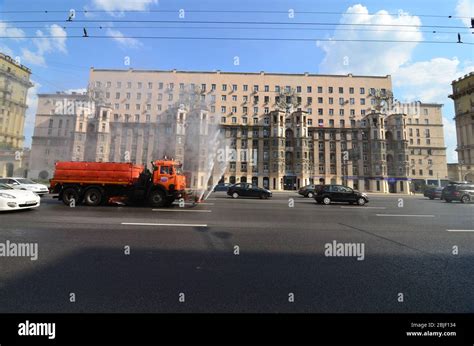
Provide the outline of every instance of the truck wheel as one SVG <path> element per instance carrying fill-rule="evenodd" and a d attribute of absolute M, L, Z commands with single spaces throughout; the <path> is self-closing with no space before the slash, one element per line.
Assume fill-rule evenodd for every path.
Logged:
<path fill-rule="evenodd" d="M 315 197 L 313 196 L 315 195 L 311 192 L 309 192 L 306 197 L 311 198 Z"/>
<path fill-rule="evenodd" d="M 75 188 L 66 188 L 62 193 L 62 200 L 65 205 L 70 206 L 71 206 L 71 202 L 74 200 L 75 205 L 79 204 L 79 195 Z"/>
<path fill-rule="evenodd" d="M 166 203 L 166 197 L 163 191 L 159 190 L 155 190 L 150 193 L 149 200 L 150 205 L 154 207 L 164 207 Z"/>
<path fill-rule="evenodd" d="M 96 188 L 92 188 L 88 190 L 87 190 L 84 196 L 84 201 L 87 206 L 97 206 L 101 204 L 103 196 L 102 192 L 98 189 Z"/>

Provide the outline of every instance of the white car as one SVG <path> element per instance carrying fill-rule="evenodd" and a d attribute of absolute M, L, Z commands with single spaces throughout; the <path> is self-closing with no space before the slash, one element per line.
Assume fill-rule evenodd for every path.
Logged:
<path fill-rule="evenodd" d="M 6 184 L 0 183 L 0 211 L 18 210 L 36 208 L 40 206 L 40 196 L 35 193 L 31 191 L 22 190 L 18 190 L 14 189 Z"/>
<path fill-rule="evenodd" d="M 2 183 L 8 185 L 13 188 L 19 190 L 25 190 L 34 192 L 39 195 L 41 196 L 46 194 L 49 192 L 47 186 L 42 184 L 37 183 L 29 179 L 25 178 L 0 178 L 0 183 Z"/>

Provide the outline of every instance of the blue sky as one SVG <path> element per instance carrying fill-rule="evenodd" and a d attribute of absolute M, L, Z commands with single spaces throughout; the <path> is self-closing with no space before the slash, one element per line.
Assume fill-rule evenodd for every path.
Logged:
<path fill-rule="evenodd" d="M 453 122 L 454 109 L 452 101 L 448 97 L 452 80 L 474 70 L 474 46 L 454 44 L 383 43 L 361 42 L 330 42 L 317 40 L 331 38 L 453 41 L 457 41 L 457 32 L 461 32 L 463 41 L 474 42 L 470 34 L 468 21 L 448 16 L 473 16 L 474 0 L 403 1 L 252 0 L 92 0 L 63 2 L 51 1 L 0 0 L 0 11 L 31 10 L 77 10 L 75 20 L 97 20 L 97 23 L 58 22 L 67 18 L 67 13 L 0 13 L 0 36 L 19 37 L 0 40 L 0 51 L 18 58 L 33 71 L 32 80 L 37 84 L 30 92 L 26 131 L 27 144 L 31 143 L 36 99 L 34 94 L 87 87 L 89 67 L 113 68 L 207 70 L 332 73 L 392 75 L 396 97 L 401 100 L 444 103 L 445 131 L 449 162 L 455 162 L 455 132 Z M 337 24 L 366 23 L 376 24 L 457 26 L 462 28 L 433 29 L 452 33 L 419 32 L 430 28 L 399 27 L 400 31 L 360 31 L 361 26 L 341 25 L 312 26 L 306 25 L 267 25 L 272 29 L 222 29 L 239 26 L 230 24 L 207 24 L 221 28 L 205 29 L 188 28 L 203 24 L 113 23 L 110 20 L 150 20 L 282 22 L 320 22 Z M 306 42 L 284 41 L 241 41 L 229 40 L 211 41 L 129 39 L 119 37 L 123 36 L 194 36 L 308 38 Z M 117 10 L 169 10 L 173 12 L 155 13 L 105 12 L 82 14 L 83 9 L 108 11 Z M 112 36 L 104 39 L 72 38 L 82 35 L 82 26 L 87 26 L 89 35 Z M 28 39 L 24 36 L 52 35 L 64 37 L 53 39 Z M 194 13 L 189 10 L 226 10 L 230 13 Z M 29 23 L 7 22 L 15 20 L 51 20 L 47 23 Z M 329 15 L 300 13 L 305 11 L 337 12 Z M 304 30 L 281 30 L 274 27 L 298 27 Z M 442 18 L 424 17 L 424 13 L 446 16 Z M 158 26 L 161 28 L 125 28 L 139 26 Z M 185 18 L 179 18 L 179 9 L 184 9 Z M 125 57 L 130 57 L 130 66 L 124 65 Z M 382 30 L 393 30 L 398 27 L 381 27 Z M 239 65 L 234 64 L 234 57 L 239 57 Z M 100 25 L 109 28 L 92 28 Z M 268 13 L 269 10 L 283 13 Z M 243 14 L 237 11 L 252 11 Z M 256 27 L 249 24 L 241 27 Z"/>

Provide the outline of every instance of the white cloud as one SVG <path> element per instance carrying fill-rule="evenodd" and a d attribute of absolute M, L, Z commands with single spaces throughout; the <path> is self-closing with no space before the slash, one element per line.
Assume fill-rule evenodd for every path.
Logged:
<path fill-rule="evenodd" d="M 38 53 L 32 51 L 26 48 L 22 48 L 21 50 L 22 54 L 22 62 L 27 65 L 29 64 L 33 65 L 42 66 L 46 66 L 46 62 L 44 56 Z"/>
<path fill-rule="evenodd" d="M 474 16 L 474 0 L 459 0 L 455 9 L 456 16 L 463 17 L 469 17 L 467 18 L 462 18 L 461 21 L 469 28 L 471 27 L 471 23 L 470 18 Z"/>
<path fill-rule="evenodd" d="M 115 11 L 138 10 L 146 10 L 152 5 L 158 3 L 158 0 L 93 0 L 93 5 L 94 3 L 95 8 L 105 10 L 109 12 Z"/>
<path fill-rule="evenodd" d="M 422 61 L 402 66 L 393 74 L 393 83 L 395 87 L 402 88 L 403 97 L 409 101 L 416 100 L 421 100 L 425 102 L 439 102 L 447 99 L 447 97 L 451 92 L 451 82 L 461 76 L 469 72 L 474 71 L 474 64 L 467 64 L 463 67 L 457 57 L 449 58 L 438 57 L 427 61 Z"/>
<path fill-rule="evenodd" d="M 14 37 L 4 41 L 20 41 L 24 40 L 25 32 L 22 30 L 14 27 L 7 23 L 0 21 L 0 36 L 5 37 Z M 15 59 L 16 59 L 14 52 L 10 47 L 2 43 L 1 45 L 0 43 L 0 52 L 9 56 Z"/>
<path fill-rule="evenodd" d="M 408 62 L 417 43 L 388 43 L 356 42 L 318 41 L 318 46 L 322 48 L 325 53 L 325 57 L 320 65 L 320 72 L 328 73 L 344 74 L 348 73 L 361 74 L 377 74 L 382 75 L 391 74 L 399 68 L 399 66 Z M 342 25 L 343 30 L 336 30 L 331 39 L 360 40 L 375 40 L 418 41 L 422 39 L 422 34 L 416 27 L 403 27 L 395 31 L 393 26 L 388 28 L 384 26 L 370 27 L 370 31 L 361 31 L 369 27 L 357 25 Z M 390 16 L 386 10 L 378 11 L 375 15 L 371 15 L 365 6 L 358 4 L 347 9 L 346 13 L 341 16 L 340 24 L 372 24 L 395 25 L 421 25 L 420 18 L 401 11 L 399 16 Z"/>
<path fill-rule="evenodd" d="M 25 35 L 24 31 L 20 29 L 16 28 L 12 26 L 7 23 L 0 21 L 0 36 L 5 37 L 20 37 L 18 38 L 11 39 L 18 41 L 18 40 L 22 40 Z"/>
<path fill-rule="evenodd" d="M 46 66 L 45 54 L 49 54 L 58 52 L 65 54 L 67 53 L 66 43 L 67 37 L 67 33 L 61 26 L 54 24 L 46 28 L 47 33 L 46 36 L 42 30 L 37 30 L 36 33 L 37 38 L 32 41 L 36 47 L 36 51 L 34 52 L 31 50 L 26 48 L 22 48 L 22 58 L 24 61 L 33 65 Z M 53 37 L 46 37 L 48 36 L 55 36 Z"/>
<path fill-rule="evenodd" d="M 142 44 L 139 40 L 132 38 L 128 38 L 124 37 L 123 33 L 117 30 L 114 30 L 109 28 L 108 30 L 107 28 L 106 34 L 111 37 L 123 48 L 137 48 L 142 46 Z"/>

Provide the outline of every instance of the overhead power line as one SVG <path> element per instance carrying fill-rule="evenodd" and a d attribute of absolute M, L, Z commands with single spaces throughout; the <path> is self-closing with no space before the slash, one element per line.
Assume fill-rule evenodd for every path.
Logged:
<path fill-rule="evenodd" d="M 333 15 L 359 15 L 382 16 L 410 16 L 434 18 L 463 19 L 472 18 L 468 16 L 446 15 L 430 14 L 413 14 L 401 12 L 402 13 L 370 13 L 346 12 L 324 11 L 300 11 L 296 9 L 291 9 L 298 14 L 310 14 Z M 288 14 L 288 10 L 208 10 L 202 9 L 198 10 L 188 9 L 183 9 L 188 13 L 227 13 L 268 14 Z M 150 9 L 148 10 L 102 10 L 97 9 L 93 10 L 75 10 L 76 13 L 81 13 L 85 14 L 90 13 L 178 13 L 181 9 L 169 10 Z M 0 11 L 0 13 L 7 14 L 15 14 L 38 13 L 44 14 L 55 13 L 61 13 L 68 14 L 70 10 L 46 10 L 10 10 Z"/>
<path fill-rule="evenodd" d="M 403 27 L 426 28 L 464 29 L 467 28 L 464 26 L 430 25 L 402 24 L 385 24 L 363 23 L 336 23 L 314 22 L 268 22 L 246 21 L 198 21 L 194 20 L 190 21 L 186 20 L 119 20 L 115 19 L 107 20 L 93 20 L 89 19 L 87 20 L 75 20 L 72 22 L 81 23 L 168 23 L 191 24 L 238 24 L 261 25 L 307 25 L 324 26 L 322 25 L 331 26 L 358 26 L 381 27 Z M 71 23 L 71 21 L 62 19 L 58 20 L 3 20 L 2 23 L 50 23 L 54 24 L 63 23 Z"/>
<path fill-rule="evenodd" d="M 313 42 L 319 41 L 336 42 L 361 42 L 384 43 L 403 43 L 448 44 L 463 44 L 474 45 L 474 43 L 468 42 L 446 41 L 420 40 L 399 40 L 377 39 L 345 39 L 323 38 L 275 38 L 237 37 L 200 37 L 178 36 L 128 36 L 106 35 L 91 35 L 87 34 L 82 36 L 76 35 L 69 36 L 65 35 L 35 36 L 6 36 L 0 37 L 0 39 L 34 39 L 57 38 L 62 38 L 75 39 L 79 38 L 86 39 L 146 39 L 169 40 L 217 40 L 240 41 L 290 41 Z"/>
<path fill-rule="evenodd" d="M 376 32 L 393 32 L 414 33 L 418 32 L 423 33 L 431 33 L 435 34 L 448 33 L 456 33 L 460 30 L 453 31 L 427 30 L 413 30 L 391 29 L 381 29 L 359 28 L 311 28 L 289 27 L 245 27 L 211 26 L 188 26 L 184 27 L 170 26 L 117 26 L 100 25 L 96 26 L 62 26 L 63 29 L 80 29 L 84 28 L 89 29 L 178 29 L 182 30 L 189 29 L 217 29 L 240 30 L 286 30 L 290 31 L 294 30 L 309 31 L 323 31 L 327 30 L 346 31 Z M 45 27 L 37 26 L 14 26 L 18 29 L 42 29 Z M 470 32 L 469 28 L 463 28 L 467 30 Z"/>

